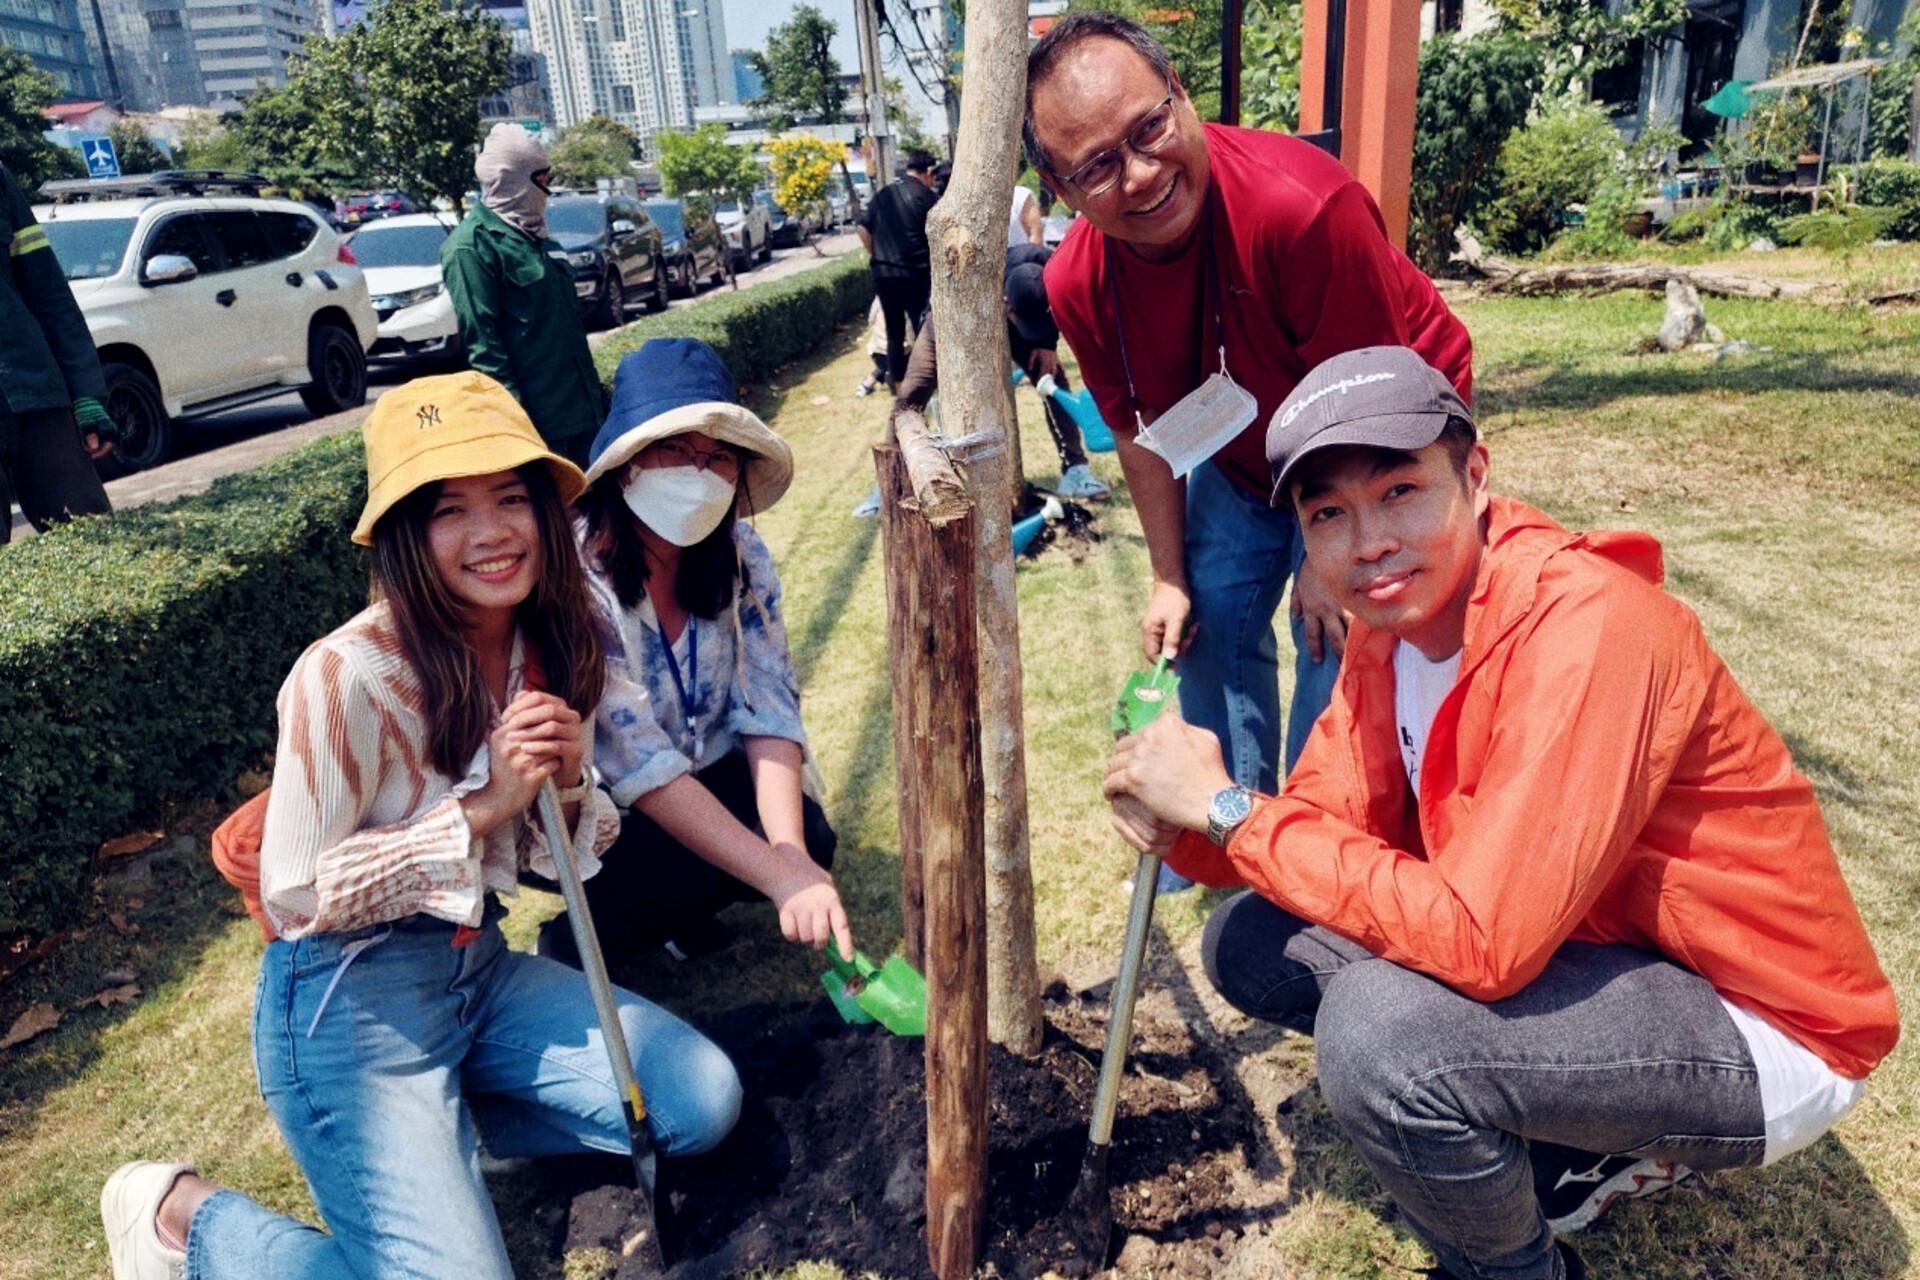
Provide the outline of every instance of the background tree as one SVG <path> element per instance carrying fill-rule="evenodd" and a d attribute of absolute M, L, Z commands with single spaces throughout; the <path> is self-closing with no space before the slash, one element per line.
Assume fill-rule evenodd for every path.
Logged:
<path fill-rule="evenodd" d="M 271 179 L 275 184 L 299 196 L 342 195 L 371 186 L 374 180 L 358 152 L 347 156 L 336 152 L 320 121 L 330 109 L 349 113 L 364 127 L 371 128 L 370 113 L 364 100 L 328 103 L 323 95 L 333 86 L 316 69 L 312 55 L 320 36 L 308 41 L 308 54 L 295 64 L 294 74 L 287 85 L 277 88 L 261 83 L 228 129 L 243 150 L 254 159 L 256 171 Z"/>
<path fill-rule="evenodd" d="M 1501 17 L 1501 29 L 1532 39 L 1545 54 L 1545 91 L 1550 95 L 1585 86 L 1592 76 L 1623 61 L 1637 38 L 1652 43 L 1676 34 L 1688 15 L 1688 0 L 1625 0 L 1613 7 L 1605 0 L 1491 0 Z"/>
<path fill-rule="evenodd" d="M 775 200 L 795 215 L 808 211 L 819 211 L 823 224 L 826 201 L 832 182 L 835 163 L 845 164 L 846 147 L 811 135 L 802 134 L 776 139 L 770 145 Z"/>
<path fill-rule="evenodd" d="M 631 177 L 631 163 L 639 154 L 638 139 L 625 126 L 604 116 L 596 115 L 561 131 L 550 152 L 553 182 L 559 185 L 591 188 L 600 177 Z"/>
<path fill-rule="evenodd" d="M 888 119 L 897 155 L 904 156 L 914 150 L 924 150 L 937 157 L 948 158 L 944 135 L 936 136 L 927 132 L 925 122 L 921 115 L 909 105 L 907 96 L 901 81 L 893 77 L 883 77 Z M 886 175 L 883 180 L 876 182 L 876 188 L 891 180 L 891 175 Z"/>
<path fill-rule="evenodd" d="M 77 174 L 73 170 L 78 154 L 47 141 L 43 135 L 50 123 L 42 113 L 58 94 L 58 85 L 52 76 L 38 69 L 25 54 L 0 44 L 0 158 L 30 197 L 42 182 L 59 177 L 86 176 L 83 164 Z"/>
<path fill-rule="evenodd" d="M 762 176 L 750 153 L 727 142 L 725 127 L 715 122 L 688 133 L 663 132 L 655 135 L 659 153 L 656 162 L 667 195 L 698 198 L 716 202 L 749 201 Z"/>
<path fill-rule="evenodd" d="M 1250 127 L 1293 133 L 1298 127 L 1302 46 L 1301 0 L 1247 0 L 1242 37 L 1242 69 L 1241 76 L 1242 124 Z"/>
<path fill-rule="evenodd" d="M 196 111 L 189 115 L 183 127 L 181 141 L 173 148 L 175 165 L 180 168 L 253 171 L 260 160 L 246 144 L 238 130 L 209 111 Z"/>
<path fill-rule="evenodd" d="M 751 105 L 770 131 L 780 134 L 801 121 L 823 125 L 838 124 L 845 118 L 846 88 L 830 45 L 839 27 L 810 4 L 796 6 L 792 19 L 771 29 L 765 50 L 748 53 L 749 62 L 764 84 L 762 92 Z M 858 200 L 842 148 L 839 159 L 841 175 L 857 214 Z"/>
<path fill-rule="evenodd" d="M 173 162 L 139 122 L 130 118 L 124 118 L 109 124 L 108 137 L 112 141 L 122 174 L 127 175 L 146 174 L 174 167 Z"/>
<path fill-rule="evenodd" d="M 1426 41 L 1421 50 L 1414 136 L 1409 253 L 1424 270 L 1442 269 L 1454 249 L 1456 228 L 1487 212 L 1501 192 L 1501 152 L 1512 132 L 1524 124 L 1545 72 L 1539 46 L 1512 33 L 1486 33 L 1465 39 L 1448 33 Z"/>

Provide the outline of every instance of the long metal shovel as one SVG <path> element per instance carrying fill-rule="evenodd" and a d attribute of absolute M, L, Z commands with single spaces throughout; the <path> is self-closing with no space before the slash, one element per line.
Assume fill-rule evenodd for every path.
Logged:
<path fill-rule="evenodd" d="M 536 800 L 539 816 L 553 860 L 581 965 L 589 987 L 615 1081 L 621 1095 L 637 1186 L 636 1207 L 638 1233 L 623 1244 L 627 1256 L 639 1255 L 657 1271 L 665 1272 L 665 1259 L 658 1228 L 655 1203 L 657 1159 L 645 1122 L 645 1103 L 636 1078 L 604 960 L 577 867 L 573 861 L 561 804 L 551 780 L 543 784 Z"/>
<path fill-rule="evenodd" d="M 1138 857 L 1119 971 L 1110 996 L 1109 1017 L 1099 1077 L 1092 1106 L 1088 1145 L 1080 1177 L 1068 1206 L 1067 1218 L 1083 1223 L 1078 1240 L 1096 1268 L 1104 1266 L 1112 1228 L 1108 1168 L 1114 1119 L 1131 1036 L 1131 1029 L 1155 902 L 1161 857 L 1148 851 Z M 1167 658 L 1163 656 L 1152 673 L 1136 672 L 1128 678 L 1112 715 L 1115 737 L 1143 730 L 1170 704 L 1180 680 L 1165 673 Z"/>

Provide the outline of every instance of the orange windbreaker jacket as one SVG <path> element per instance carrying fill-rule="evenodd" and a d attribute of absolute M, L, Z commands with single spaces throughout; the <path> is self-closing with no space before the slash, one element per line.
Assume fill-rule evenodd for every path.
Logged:
<path fill-rule="evenodd" d="M 1280 797 L 1262 798 L 1223 850 L 1188 832 L 1168 857 L 1182 874 L 1218 886 L 1245 883 L 1288 910 L 1479 1000 L 1497 1000 L 1525 987 L 1564 941 L 1621 942 L 1659 953 L 1705 977 L 1723 996 L 1766 1019 L 1849 1078 L 1862 1078 L 1891 1050 L 1899 1034 L 1894 998 L 1842 877 L 1809 782 L 1795 769 L 1785 744 L 1736 684 L 1689 609 L 1663 590 L 1659 543 L 1639 532 L 1572 533 L 1518 500 L 1493 499 L 1487 545 L 1469 603 L 1459 676 L 1435 715 L 1422 759 L 1417 806 L 1397 746 L 1391 656 L 1396 637 L 1354 622 L 1336 692 Z"/>

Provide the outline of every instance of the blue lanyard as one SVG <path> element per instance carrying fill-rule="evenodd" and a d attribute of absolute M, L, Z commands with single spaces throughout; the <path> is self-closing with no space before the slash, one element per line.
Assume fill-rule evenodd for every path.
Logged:
<path fill-rule="evenodd" d="M 674 655 L 672 643 L 668 642 L 663 625 L 660 633 L 669 670 L 681 708 L 687 732 L 694 742 L 693 754 L 696 767 L 703 752 L 703 736 L 697 728 L 697 706 L 689 699 L 688 690 L 692 686 L 697 692 L 697 628 L 695 619 L 690 613 L 685 624 L 689 648 L 688 670 L 684 682 Z"/>

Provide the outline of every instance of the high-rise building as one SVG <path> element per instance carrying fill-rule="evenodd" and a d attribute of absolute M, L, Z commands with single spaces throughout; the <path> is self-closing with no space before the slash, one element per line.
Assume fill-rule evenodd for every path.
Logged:
<path fill-rule="evenodd" d="M 322 29 L 324 0 L 78 0 L 99 71 L 99 92 L 116 105 L 131 111 L 152 112 L 175 106 L 207 106 L 244 98 L 262 81 L 276 87 L 287 83 L 287 64 L 310 35 Z"/>
<path fill-rule="evenodd" d="M 711 107 L 733 99 L 732 71 L 726 35 L 722 0 L 691 0 L 678 14 L 686 29 L 689 49 L 689 66 L 693 81 L 694 103 L 696 107 Z"/>
<path fill-rule="evenodd" d="M 0 0 L 0 43 L 28 55 L 35 66 L 53 76 L 63 98 L 92 98 L 98 91 L 76 0 Z"/>
<path fill-rule="evenodd" d="M 691 128 L 694 107 L 691 34 L 674 0 L 529 0 L 527 11 L 534 48 L 546 58 L 556 121 L 563 129 L 598 113 L 628 126 L 647 144 L 661 130 Z"/>
<path fill-rule="evenodd" d="M 744 50 L 733 50 L 730 55 L 732 78 L 733 103 L 750 104 L 764 92 L 764 81 L 754 68 L 749 58 L 749 52 Z"/>

